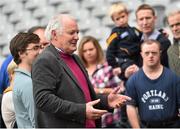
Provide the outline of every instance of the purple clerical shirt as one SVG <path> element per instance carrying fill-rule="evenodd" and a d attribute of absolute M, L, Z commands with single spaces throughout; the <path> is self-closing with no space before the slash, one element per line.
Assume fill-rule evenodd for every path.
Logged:
<path fill-rule="evenodd" d="M 80 87 L 82 90 L 84 94 L 86 102 L 90 102 L 91 100 L 91 98 L 88 85 L 86 78 L 79 66 L 75 61 L 71 55 L 66 54 L 62 52 L 60 52 L 60 55 L 61 57 L 69 67 L 73 74 L 76 78 L 80 85 Z M 86 128 L 91 128 L 96 127 L 95 125 L 95 121 L 93 120 L 87 120 L 86 118 Z"/>

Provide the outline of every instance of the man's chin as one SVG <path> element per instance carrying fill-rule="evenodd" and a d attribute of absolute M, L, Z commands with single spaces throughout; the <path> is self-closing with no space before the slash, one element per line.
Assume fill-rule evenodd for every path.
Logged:
<path fill-rule="evenodd" d="M 69 51 L 68 50 L 68 54 L 72 54 L 78 49 L 76 48 L 74 49 L 73 49 Z"/>
<path fill-rule="evenodd" d="M 149 33 L 150 35 L 152 31 L 150 29 L 146 29 L 145 31 L 144 29 L 144 33 L 149 35 Z"/>

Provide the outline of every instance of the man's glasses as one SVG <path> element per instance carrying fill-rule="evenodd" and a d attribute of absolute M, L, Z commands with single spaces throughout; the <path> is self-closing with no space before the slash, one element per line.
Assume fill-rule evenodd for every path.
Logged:
<path fill-rule="evenodd" d="M 27 48 L 26 50 L 32 50 L 36 51 L 42 48 L 41 47 L 40 45 L 37 45 L 31 48 Z"/>

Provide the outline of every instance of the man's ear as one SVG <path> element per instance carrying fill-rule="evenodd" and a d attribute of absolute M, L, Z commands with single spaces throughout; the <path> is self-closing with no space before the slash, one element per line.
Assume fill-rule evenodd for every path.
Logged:
<path fill-rule="evenodd" d="M 52 39 L 58 40 L 57 39 L 57 34 L 55 30 L 52 30 L 51 33 Z"/>
<path fill-rule="evenodd" d="M 22 50 L 21 52 L 20 50 L 18 53 L 19 56 L 23 54 Z"/>
<path fill-rule="evenodd" d="M 24 55 L 25 53 L 27 56 L 27 53 L 22 51 L 19 51 L 18 54 L 21 59 Z"/>
<path fill-rule="evenodd" d="M 154 16 L 155 22 L 155 24 L 157 20 L 157 16 Z"/>
<path fill-rule="evenodd" d="M 140 52 L 141 58 L 142 56 L 142 52 Z"/>
<path fill-rule="evenodd" d="M 142 59 L 145 58 L 145 54 L 143 54 L 142 50 L 140 53 Z"/>

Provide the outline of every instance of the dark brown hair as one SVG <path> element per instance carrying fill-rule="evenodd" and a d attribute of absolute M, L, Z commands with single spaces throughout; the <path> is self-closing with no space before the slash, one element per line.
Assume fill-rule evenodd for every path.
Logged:
<path fill-rule="evenodd" d="M 19 57 L 19 53 L 23 53 L 25 52 L 28 45 L 32 43 L 36 44 L 39 43 L 40 39 L 38 35 L 31 33 L 25 33 L 21 32 L 19 33 L 15 36 L 14 36 L 10 42 L 10 51 L 13 57 L 16 64 L 17 64 L 21 63 L 21 59 Z"/>
<path fill-rule="evenodd" d="M 34 33 L 35 31 L 40 29 L 45 30 L 45 27 L 41 26 L 34 26 L 32 27 L 26 32 L 30 33 Z"/>

